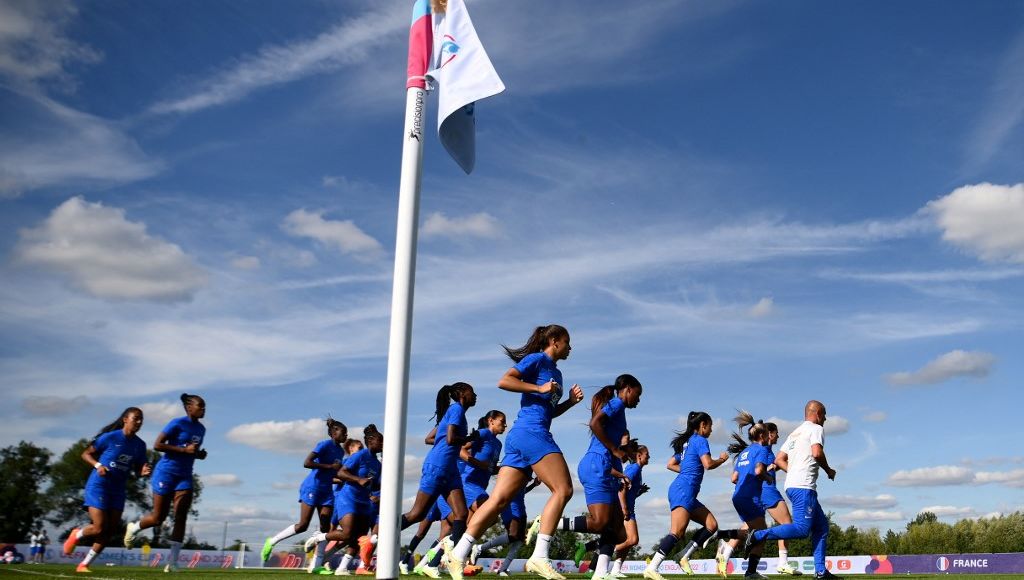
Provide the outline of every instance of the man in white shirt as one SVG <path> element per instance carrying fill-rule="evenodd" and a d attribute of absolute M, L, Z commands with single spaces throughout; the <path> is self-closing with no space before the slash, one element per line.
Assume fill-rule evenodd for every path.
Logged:
<path fill-rule="evenodd" d="M 747 536 L 746 549 L 768 540 L 791 539 L 810 536 L 814 549 L 815 577 L 823 579 L 838 579 L 825 566 L 826 543 L 828 532 L 828 520 L 818 501 L 816 487 L 819 470 L 824 470 L 830 480 L 835 480 L 836 471 L 830 467 L 825 456 L 823 426 L 826 420 L 826 409 L 823 403 L 812 399 L 804 406 L 805 421 L 790 434 L 776 456 L 775 465 L 786 472 L 785 491 L 792 504 L 793 514 L 793 523 L 756 531 Z"/>

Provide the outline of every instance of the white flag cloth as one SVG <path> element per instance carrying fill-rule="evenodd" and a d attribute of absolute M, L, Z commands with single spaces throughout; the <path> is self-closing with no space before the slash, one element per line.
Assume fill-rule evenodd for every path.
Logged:
<path fill-rule="evenodd" d="M 449 0 L 445 13 L 434 14 L 434 45 L 432 69 L 426 74 L 437 86 L 439 95 L 438 114 L 438 132 L 441 143 L 457 163 L 467 174 L 472 171 L 475 163 L 475 129 L 474 102 L 498 94 L 506 88 L 498 76 L 477 35 L 465 6 L 463 0 Z"/>

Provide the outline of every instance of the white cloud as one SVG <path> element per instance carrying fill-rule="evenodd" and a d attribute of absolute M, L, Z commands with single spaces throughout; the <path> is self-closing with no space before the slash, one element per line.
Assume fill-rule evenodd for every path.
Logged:
<path fill-rule="evenodd" d="M 302 480 L 301 479 L 291 482 L 273 482 L 270 487 L 275 490 L 296 490 L 301 486 Z"/>
<path fill-rule="evenodd" d="M 898 505 L 898 501 L 895 496 L 888 494 L 880 494 L 872 497 L 845 495 L 832 496 L 823 500 L 824 505 L 846 508 L 850 508 L 879 510 L 893 508 Z"/>
<path fill-rule="evenodd" d="M 23 229 L 15 254 L 23 263 L 39 265 L 67 275 L 77 287 L 96 297 L 107 299 L 120 299 L 174 302 L 190 300 L 197 291 L 206 284 L 207 276 L 178 246 L 148 235 L 145 224 L 127 221 L 124 210 L 87 202 L 80 197 L 73 197 L 57 207 L 44 222 L 34 229 Z"/>
<path fill-rule="evenodd" d="M 934 514 L 938 517 L 954 517 L 963 518 L 972 516 L 976 513 L 973 507 L 962 507 L 939 505 L 935 506 L 929 506 L 921 508 L 918 513 L 930 512 Z"/>
<path fill-rule="evenodd" d="M 144 421 L 151 427 L 161 428 L 174 418 L 184 415 L 184 409 L 181 401 L 166 401 L 164 402 L 158 402 L 144 403 L 138 406 L 143 410 L 144 417 Z"/>
<path fill-rule="evenodd" d="M 418 481 L 422 474 L 422 468 L 423 458 L 416 456 L 417 455 L 406 454 L 404 458 L 403 473 L 403 477 L 405 481 Z"/>
<path fill-rule="evenodd" d="M 460 217 L 454 217 L 450 218 L 440 212 L 434 212 L 427 217 L 420 231 L 425 238 L 435 237 L 463 238 L 468 237 L 491 238 L 497 237 L 500 233 L 500 227 L 497 219 L 488 213 L 483 212 Z"/>
<path fill-rule="evenodd" d="M 1018 73 L 1024 69 L 1024 32 L 1019 32 L 1014 39 L 998 64 L 990 90 L 991 100 L 981 111 L 981 117 L 966 144 L 964 171 L 975 172 L 983 168 L 988 161 L 1002 152 L 1006 153 L 1011 162 L 1016 161 L 1013 157 L 1015 150 L 1011 147 L 1004 147 L 1005 142 L 1024 118 L 1024 77 Z"/>
<path fill-rule="evenodd" d="M 293 455 L 306 455 L 316 443 L 327 436 L 324 420 L 316 418 L 291 421 L 271 421 L 251 423 L 238 425 L 229 430 L 226 436 L 230 441 L 263 450 Z"/>
<path fill-rule="evenodd" d="M 15 197 L 29 190 L 68 184 L 78 190 L 88 186 L 126 183 L 151 177 L 164 169 L 164 163 L 145 154 L 136 142 L 110 121 L 69 108 L 41 95 L 22 95 L 10 105 L 0 133 L 0 197 Z M 32 129 L 20 129 L 17 125 L 30 125 Z"/>
<path fill-rule="evenodd" d="M 237 487 L 242 485 L 242 481 L 237 474 L 209 474 L 207 475 L 202 475 L 201 480 L 204 486 L 209 487 Z"/>
<path fill-rule="evenodd" d="M 231 262 L 232 267 L 242 270 L 258 270 L 261 266 L 261 262 L 259 258 L 254 256 L 242 256 L 234 258 Z"/>
<path fill-rule="evenodd" d="M 1007 472 L 976 472 L 975 482 L 979 484 L 998 483 L 1006 484 L 1007 486 L 1017 488 L 1024 488 L 1024 469 L 1018 469 Z"/>
<path fill-rule="evenodd" d="M 323 218 L 323 211 L 311 212 L 304 209 L 300 209 L 292 212 L 287 216 L 282 224 L 282 229 L 287 233 L 294 236 L 314 239 L 326 245 L 334 247 L 345 254 L 364 255 L 374 255 L 380 252 L 382 248 L 379 242 L 364 232 L 350 220 L 339 221 L 335 220 L 327 220 Z"/>
<path fill-rule="evenodd" d="M 755 305 L 749 311 L 750 316 L 757 318 L 762 318 L 771 315 L 774 311 L 774 299 L 771 297 L 764 297 Z"/>
<path fill-rule="evenodd" d="M 852 521 L 871 522 L 896 521 L 900 521 L 904 519 L 903 513 L 899 511 L 875 510 L 859 509 L 850 512 L 842 516 L 843 519 Z"/>
<path fill-rule="evenodd" d="M 47 416 L 52 417 L 70 415 L 89 405 L 90 401 L 88 397 L 84 395 L 79 395 L 72 397 L 46 396 L 30 396 L 25 398 L 22 402 L 22 408 L 30 414 L 34 416 Z"/>
<path fill-rule="evenodd" d="M 33 84 L 45 80 L 54 80 L 66 86 L 70 80 L 64 69 L 66 65 L 78 62 L 92 63 L 100 59 L 99 53 L 90 47 L 72 41 L 66 34 L 66 30 L 77 15 L 77 3 L 67 0 L 50 0 L 43 2 L 14 0 L 0 3 L 0 75 L 17 84 Z"/>
<path fill-rule="evenodd" d="M 300 79 L 318 73 L 365 62 L 369 54 L 381 45 L 391 40 L 408 26 L 406 11 L 394 7 L 380 12 L 372 11 L 336 26 L 312 38 L 285 44 L 263 46 L 257 54 L 243 57 L 234 64 L 215 73 L 191 88 L 191 93 L 161 101 L 150 107 L 150 111 L 157 114 L 178 113 L 189 113 L 239 100 L 259 89 Z"/>
<path fill-rule="evenodd" d="M 1024 183 L 1011 186 L 982 183 L 975 185 L 963 186 L 942 198 L 929 202 L 925 208 L 926 212 L 932 214 L 943 232 L 943 239 L 968 252 L 990 262 L 1003 261 L 1024 263 Z"/>
<path fill-rule="evenodd" d="M 886 379 L 890 384 L 900 386 L 937 384 L 958 377 L 964 377 L 983 378 L 988 376 L 996 359 L 992 354 L 978 351 L 971 352 L 960 350 L 955 350 L 944 354 L 933 360 L 917 371 L 911 372 L 898 372 L 887 375 Z"/>
<path fill-rule="evenodd" d="M 883 422 L 888 419 L 888 414 L 884 411 L 874 411 L 866 414 L 862 419 L 866 422 L 875 423 Z"/>
<path fill-rule="evenodd" d="M 923 487 L 971 484 L 974 480 L 974 473 L 968 468 L 957 466 L 938 466 L 896 471 L 888 477 L 886 484 L 901 487 Z"/>

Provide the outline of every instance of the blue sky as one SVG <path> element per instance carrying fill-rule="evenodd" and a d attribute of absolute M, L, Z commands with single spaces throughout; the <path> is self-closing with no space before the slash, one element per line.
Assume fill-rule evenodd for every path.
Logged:
<path fill-rule="evenodd" d="M 458 379 L 476 385 L 480 396 L 472 418 L 493 407 L 514 414 L 518 400 L 493 386 L 509 364 L 498 345 L 523 343 L 534 325 L 558 322 L 571 329 L 574 351 L 561 366 L 566 382 L 595 388 L 628 371 L 645 383 L 644 397 L 629 421 L 654 456 L 644 475 L 654 489 L 640 500 L 641 541 L 649 546 L 667 527 L 668 441 L 689 410 L 706 410 L 719 421 L 712 448 L 721 448 L 737 407 L 793 426 L 809 397 L 828 405 L 827 451 L 840 476 L 820 486 L 823 503 L 843 526 L 898 528 L 926 507 L 947 520 L 1015 511 L 1024 500 L 1024 459 L 1009 436 L 1020 423 L 1024 301 L 1024 5 L 1004 2 L 786 3 L 651 1 L 616 12 L 580 2 L 479 2 L 468 7 L 507 92 L 479 104 L 477 170 L 467 178 L 431 136 L 426 142 L 414 329 L 406 491 L 414 490 L 435 389 Z M 30 440 L 59 452 L 134 404 L 147 409 L 146 440 L 180 411 L 178 393 L 197 392 L 208 400 L 208 460 L 198 470 L 208 483 L 194 532 L 216 543 L 227 520 L 229 537 L 255 541 L 293 521 L 302 458 L 325 433 L 321 420 L 329 413 L 355 428 L 382 420 L 409 14 L 405 3 L 39 2 L 0 1 L 0 302 L 0 445 Z M 554 431 L 572 469 L 586 447 L 584 406 L 555 421 Z M 736 522 L 725 469 L 707 478 L 701 496 L 727 526 Z M 546 496 L 537 490 L 527 503 L 534 514 Z M 583 509 L 582 492 L 569 507 Z"/>

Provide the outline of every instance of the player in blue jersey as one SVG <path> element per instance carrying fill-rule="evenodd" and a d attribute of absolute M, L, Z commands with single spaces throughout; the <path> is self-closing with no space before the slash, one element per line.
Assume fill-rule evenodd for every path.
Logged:
<path fill-rule="evenodd" d="M 564 458 L 550 431 L 550 422 L 584 399 L 582 389 L 577 385 L 572 386 L 566 401 L 562 401 L 562 375 L 556 363 L 567 358 L 571 350 L 569 332 L 559 324 L 537 327 L 526 344 L 518 348 L 504 347 L 505 352 L 516 364 L 505 373 L 498 383 L 499 388 L 521 394 L 521 409 L 505 440 L 505 453 L 494 490 L 477 512 L 466 533 L 449 556 L 449 568 L 461 568 L 469 554 L 476 537 L 482 535 L 488 523 L 524 488 L 532 472 L 550 489 L 551 495 L 543 510 L 542 523 L 533 554 L 526 564 L 526 570 L 540 575 L 548 580 L 564 579 L 552 566 L 548 557 L 549 545 L 565 506 L 572 497 L 572 480 Z M 461 573 L 451 570 L 454 578 L 461 580 Z"/>
<path fill-rule="evenodd" d="M 350 562 L 356 552 L 358 538 L 366 534 L 371 529 L 374 508 L 371 499 L 371 491 L 380 488 L 381 464 L 377 456 L 383 449 L 383 434 L 371 423 L 364 430 L 365 447 L 346 459 L 337 473 L 337 478 L 345 482 L 341 492 L 335 495 L 335 509 L 340 515 L 337 528 L 329 532 L 318 532 L 310 536 L 304 544 L 307 552 L 320 542 L 335 541 L 342 548 L 346 548 L 347 552 L 337 570 L 337 575 L 347 575 Z"/>
<path fill-rule="evenodd" d="M 451 385 L 444 385 L 437 392 L 435 403 L 435 413 L 432 418 L 436 421 L 435 427 L 426 436 L 425 443 L 432 446 L 423 462 L 419 487 L 412 506 L 409 511 L 401 516 L 400 529 L 404 529 L 423 520 L 432 506 L 445 507 L 450 506 L 451 514 L 442 514 L 442 518 L 449 519 L 451 526 L 450 535 L 442 543 L 446 553 L 450 552 L 452 543 L 457 542 L 465 531 L 468 512 L 461 474 L 458 463 L 461 448 L 467 443 L 476 439 L 479 433 L 475 430 L 470 433 L 465 415 L 467 410 L 476 404 L 477 396 L 472 386 L 463 382 L 457 382 Z M 439 504 L 438 499 L 446 500 Z"/>
<path fill-rule="evenodd" d="M 90 573 L 88 566 L 105 547 L 112 533 L 120 524 L 126 498 L 126 487 L 129 474 L 145 477 L 151 474 L 151 468 L 147 462 L 146 445 L 137 435 L 143 423 L 143 412 L 140 408 L 130 407 L 122 412 L 118 419 L 101 429 L 81 455 L 82 459 L 93 468 L 85 485 L 84 503 L 92 523 L 80 528 L 73 528 L 63 546 L 64 555 L 70 555 L 80 540 L 84 538 L 92 539 L 91 549 L 77 567 L 76 572 Z"/>
<path fill-rule="evenodd" d="M 769 438 L 767 426 L 761 421 L 755 422 L 752 415 L 745 411 L 740 411 L 735 420 L 741 429 L 746 429 L 749 443 L 737 434 L 733 434 L 734 442 L 727 449 L 735 458 L 731 479 L 735 486 L 732 498 L 733 504 L 743 524 L 741 530 L 746 533 L 766 527 L 764 506 L 761 501 L 763 485 L 774 484 L 774 470 L 773 459 L 767 446 Z M 744 578 L 758 580 L 768 579 L 757 571 L 763 549 L 761 544 L 747 552 L 748 565 Z M 720 553 L 716 555 L 718 573 L 724 577 L 727 573 L 727 562 L 738 540 L 734 539 L 720 548 Z"/>
<path fill-rule="evenodd" d="M 636 518 L 635 503 L 637 498 L 650 488 L 643 483 L 642 470 L 649 462 L 650 455 L 648 448 L 644 445 L 637 445 L 634 461 L 625 466 L 624 473 L 629 479 L 629 486 L 622 489 L 619 493 L 624 520 L 626 539 L 615 547 L 616 558 L 609 573 L 610 577 L 618 578 L 625 577 L 621 572 L 623 557 L 630 549 L 639 544 L 638 524 Z"/>
<path fill-rule="evenodd" d="M 333 480 L 345 456 L 343 445 L 348 437 L 347 426 L 329 416 L 326 421 L 328 438 L 317 443 L 304 460 L 303 467 L 310 470 L 300 486 L 298 501 L 300 506 L 300 517 L 298 522 L 285 528 L 274 536 L 266 538 L 261 553 L 261 561 L 266 562 L 269 558 L 275 545 L 286 538 L 307 531 L 315 511 L 319 514 L 320 531 L 325 532 L 330 528 L 334 503 Z M 312 567 L 318 566 L 323 554 L 323 545 L 317 547 Z"/>
<path fill-rule="evenodd" d="M 506 427 L 506 419 L 504 413 L 498 410 L 492 410 L 478 420 L 478 426 L 474 437 L 465 443 L 460 451 L 457 465 L 460 472 L 467 509 L 467 522 L 475 518 L 475 511 L 488 497 L 486 489 L 492 474 L 496 472 L 502 446 L 496 435 L 504 434 Z M 443 497 L 439 497 L 427 517 L 428 521 L 432 516 L 441 521 L 440 541 L 454 531 L 455 518 L 453 510 Z M 435 576 L 441 557 L 441 552 L 435 552 L 432 558 L 420 563 L 414 570 L 429 576 Z M 469 570 L 475 565 L 475 558 L 470 558 L 469 565 L 464 569 Z M 480 571 L 472 569 L 473 573 Z"/>
<path fill-rule="evenodd" d="M 206 402 L 198 395 L 185 393 L 179 396 L 187 415 L 171 420 L 158 435 L 152 449 L 165 455 L 157 462 L 152 474 L 153 511 L 137 521 L 128 523 L 124 539 L 125 548 L 131 548 L 138 531 L 163 524 L 172 505 L 174 509 L 174 524 L 168 542 L 171 546 L 169 561 L 164 570 L 169 572 L 177 570 L 177 561 L 186 529 L 187 519 L 193 497 L 193 464 L 195 460 L 203 460 L 208 456 L 202 445 L 206 430 L 200 421 L 205 416 Z"/>
<path fill-rule="evenodd" d="M 658 549 L 643 573 L 644 577 L 653 580 L 664 580 L 658 571 L 661 563 L 683 536 L 691 519 L 705 526 L 696 532 L 692 541 L 688 544 L 680 563 L 685 573 L 692 574 L 687 558 L 698 546 L 703 547 L 714 538 L 717 532 L 717 521 L 712 513 L 697 498 L 705 471 L 717 468 L 729 459 L 728 453 L 724 452 L 717 458 L 712 458 L 707 438 L 712 434 L 713 419 L 705 412 L 695 411 L 688 414 L 686 429 L 673 439 L 672 446 L 675 453 L 670 460 L 667 467 L 678 474 L 670 486 L 668 496 L 671 512 L 670 533 L 661 539 Z"/>
<path fill-rule="evenodd" d="M 594 579 L 603 580 L 607 575 L 612 553 L 616 545 L 624 541 L 626 537 L 619 493 L 622 488 L 629 488 L 629 479 L 623 472 L 622 461 L 630 455 L 621 443 L 626 432 L 625 410 L 634 408 L 638 405 L 642 392 L 642 386 L 634 376 L 627 374 L 617 376 L 614 384 L 603 387 L 593 395 L 591 405 L 592 417 L 589 424 L 591 432 L 590 446 L 578 465 L 578 478 L 584 489 L 588 515 L 561 519 L 561 529 L 574 532 L 599 534 L 597 563 L 594 572 Z"/>

